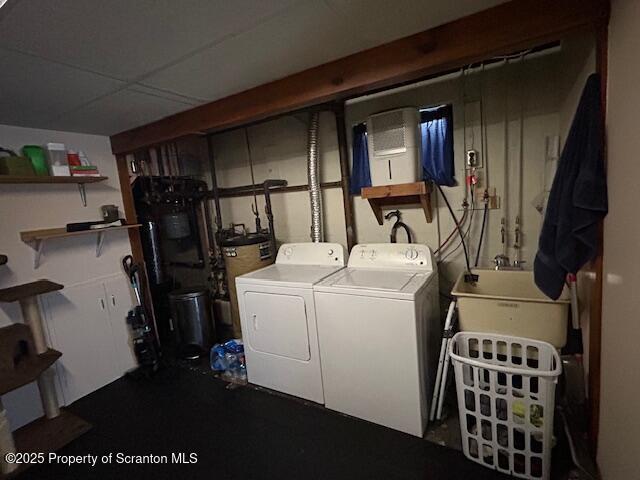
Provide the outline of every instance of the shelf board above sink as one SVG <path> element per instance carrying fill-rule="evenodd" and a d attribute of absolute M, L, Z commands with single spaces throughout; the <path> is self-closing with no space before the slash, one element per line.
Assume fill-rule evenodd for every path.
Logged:
<path fill-rule="evenodd" d="M 379 225 L 383 225 L 384 221 L 383 208 L 414 205 L 421 206 L 424 212 L 427 224 L 432 222 L 431 200 L 430 196 L 431 190 L 429 185 L 425 182 L 415 182 L 402 184 L 365 187 L 361 189 L 361 196 L 368 200 Z"/>

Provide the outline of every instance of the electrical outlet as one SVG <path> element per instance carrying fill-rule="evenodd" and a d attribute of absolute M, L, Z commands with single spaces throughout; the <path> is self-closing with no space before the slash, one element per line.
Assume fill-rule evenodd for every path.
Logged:
<path fill-rule="evenodd" d="M 468 168 L 478 167 L 480 163 L 479 164 L 479 159 L 478 152 L 475 150 L 471 149 L 466 151 L 466 163 Z"/>

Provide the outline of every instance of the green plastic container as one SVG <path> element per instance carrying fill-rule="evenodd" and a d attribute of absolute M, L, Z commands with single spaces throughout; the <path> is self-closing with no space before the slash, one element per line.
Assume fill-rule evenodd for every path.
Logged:
<path fill-rule="evenodd" d="M 29 158 L 30 160 L 36 175 L 41 176 L 48 176 L 49 174 L 48 164 L 46 158 L 45 152 L 43 148 L 39 146 L 35 145 L 26 145 L 22 147 L 22 151 L 23 155 Z"/>

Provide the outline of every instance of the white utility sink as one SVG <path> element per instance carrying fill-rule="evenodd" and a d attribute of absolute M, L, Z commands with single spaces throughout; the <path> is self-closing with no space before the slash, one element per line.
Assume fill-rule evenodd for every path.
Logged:
<path fill-rule="evenodd" d="M 460 330 L 511 335 L 545 341 L 559 348 L 565 345 L 570 301 L 569 290 L 565 288 L 560 298 L 555 302 L 542 293 L 535 284 L 532 271 L 512 270 L 473 270 L 480 277 L 475 284 L 465 283 L 464 272 L 459 276 L 451 292 L 457 298 Z"/>

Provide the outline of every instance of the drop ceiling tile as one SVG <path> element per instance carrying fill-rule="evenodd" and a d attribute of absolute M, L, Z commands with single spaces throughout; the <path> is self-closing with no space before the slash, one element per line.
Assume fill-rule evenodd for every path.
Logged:
<path fill-rule="evenodd" d="M 250 31 L 227 40 L 143 80 L 144 84 L 172 90 L 189 96 L 214 100 L 303 70 L 341 57 L 366 48 L 367 43 L 353 33 L 353 23 L 343 16 L 337 14 L 323 3 L 317 2 L 300 4 L 273 18 Z"/>
<path fill-rule="evenodd" d="M 67 113 L 56 119 L 51 121 L 49 127 L 59 130 L 106 135 L 110 135 L 139 126 L 184 110 L 191 108 L 189 104 L 159 97 L 131 89 L 125 89 L 95 101 L 72 112 Z"/>
<path fill-rule="evenodd" d="M 395 0 L 325 0 L 328 6 L 348 20 L 355 26 L 354 33 L 361 36 L 374 46 L 417 33 L 505 2 L 505 0 Z M 482 27 L 478 25 L 478 34 L 482 35 Z"/>
<path fill-rule="evenodd" d="M 131 90 L 146 94 L 150 96 L 155 96 L 181 103 L 195 106 L 206 102 L 206 99 L 196 98 L 176 93 L 171 91 L 137 83 L 128 85 Z"/>
<path fill-rule="evenodd" d="M 76 70 L 53 62 L 46 61 L 32 56 L 4 50 L 0 48 L 0 63 L 3 69 L 0 79 L 0 123 L 44 128 L 50 119 L 124 86 L 122 82 L 83 71 Z"/>
<path fill-rule="evenodd" d="M 63 2 L 47 0 L 21 0 L 0 18 L 0 31 L 3 46 L 122 79 L 131 80 L 183 57 L 197 49 L 251 28 L 300 0 L 176 0 L 67 0 Z"/>

